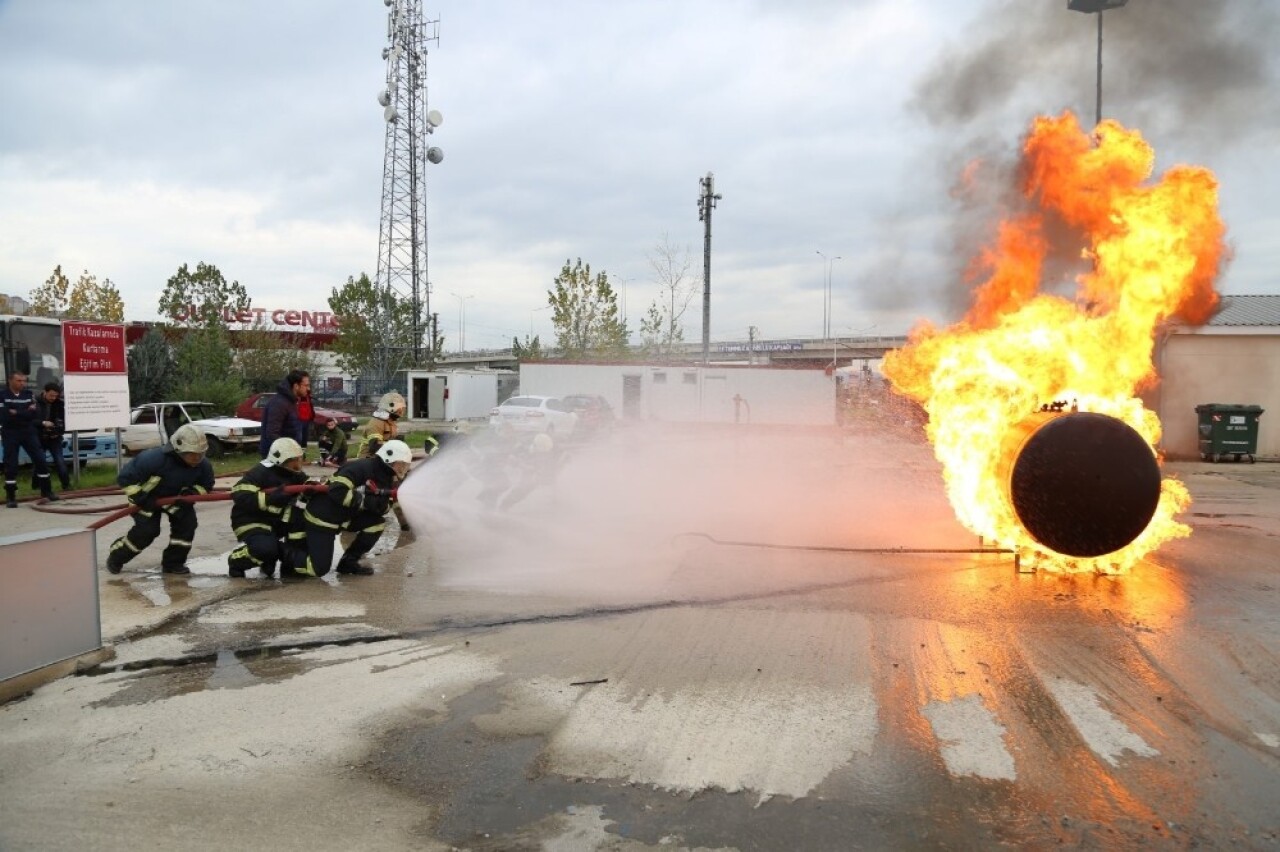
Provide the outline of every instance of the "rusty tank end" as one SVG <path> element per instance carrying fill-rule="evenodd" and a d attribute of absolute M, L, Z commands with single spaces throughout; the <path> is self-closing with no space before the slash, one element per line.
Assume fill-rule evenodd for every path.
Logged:
<path fill-rule="evenodd" d="M 1043 412 L 1028 417 L 1012 432 L 1007 443 L 1005 479 L 1011 505 L 1025 530 L 1039 543 L 1055 553 L 1081 558 L 1102 556 L 1117 551 L 1137 538 L 1151 521 L 1160 498 L 1161 478 L 1156 456 L 1141 435 L 1122 421 L 1103 414 Z"/>

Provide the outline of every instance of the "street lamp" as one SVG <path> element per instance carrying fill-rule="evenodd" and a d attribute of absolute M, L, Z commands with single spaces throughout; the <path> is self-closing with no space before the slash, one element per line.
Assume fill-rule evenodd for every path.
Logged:
<path fill-rule="evenodd" d="M 815 252 L 820 255 L 826 264 L 824 282 L 824 307 L 823 334 L 824 340 L 830 336 L 831 324 L 831 297 L 832 269 L 835 261 L 843 258 L 839 256 L 829 258 L 819 250 Z"/>
<path fill-rule="evenodd" d="M 474 294 L 462 295 L 450 292 L 452 295 L 459 300 L 459 353 L 465 352 L 465 308 L 466 300 L 474 298 Z"/>
<path fill-rule="evenodd" d="M 1110 9 L 1118 9 L 1127 4 L 1128 0 L 1068 0 L 1068 9 L 1088 14 L 1097 13 L 1097 65 L 1095 126 L 1101 122 L 1102 114 L 1102 57 L 1103 11 Z"/>

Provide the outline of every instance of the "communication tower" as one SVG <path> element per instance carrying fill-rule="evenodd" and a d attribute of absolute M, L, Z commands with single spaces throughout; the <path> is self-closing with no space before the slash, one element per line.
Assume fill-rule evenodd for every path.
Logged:
<path fill-rule="evenodd" d="M 424 21 L 422 0 L 386 0 L 388 45 L 381 51 L 387 67 L 385 85 L 378 95 L 386 126 L 378 261 L 375 286 L 380 297 L 372 319 L 380 337 L 374 367 L 378 380 L 386 384 L 398 370 L 421 364 L 432 290 L 428 279 L 427 165 L 443 161 L 442 149 L 427 145 L 427 138 L 443 122 L 439 111 L 428 109 L 427 45 L 439 43 L 439 20 Z M 434 331 L 427 352 L 434 355 Z"/>

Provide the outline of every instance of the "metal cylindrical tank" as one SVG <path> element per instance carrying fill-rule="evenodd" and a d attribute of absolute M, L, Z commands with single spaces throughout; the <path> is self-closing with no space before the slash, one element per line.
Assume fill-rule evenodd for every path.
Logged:
<path fill-rule="evenodd" d="M 1006 441 L 1004 478 L 1010 503 L 1024 529 L 1039 543 L 1055 553 L 1081 558 L 1104 556 L 1129 544 L 1145 530 L 1154 514 L 1160 497 L 1161 477 L 1155 454 L 1139 433 L 1122 421 L 1104 414 L 1043 412 L 1028 417 L 1013 430 Z"/>

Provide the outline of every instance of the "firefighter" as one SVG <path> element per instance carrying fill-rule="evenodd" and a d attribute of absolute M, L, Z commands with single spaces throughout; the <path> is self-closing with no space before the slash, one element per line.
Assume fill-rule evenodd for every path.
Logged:
<path fill-rule="evenodd" d="M 285 486 L 304 484 L 308 477 L 302 470 L 304 451 L 296 440 L 283 436 L 273 442 L 265 459 L 251 469 L 232 488 L 231 526 L 236 537 L 241 544 L 228 555 L 229 576 L 243 579 L 249 569 L 258 568 L 263 578 L 272 577 L 282 554 L 281 540 L 287 535 L 296 495 L 285 492 Z"/>
<path fill-rule="evenodd" d="M 282 569 L 282 576 L 325 576 L 332 565 L 335 540 L 340 531 L 354 533 L 354 539 L 337 564 L 339 574 L 372 575 L 373 568 L 359 561 L 376 544 L 385 527 L 384 517 L 392 503 L 392 488 L 407 474 L 411 459 L 411 450 L 403 441 L 391 440 L 381 445 L 373 457 L 356 459 L 340 467 L 328 481 L 328 492 L 312 495 L 303 514 L 305 549 L 292 549 L 287 569 Z"/>
<path fill-rule="evenodd" d="M 383 395 L 364 431 L 364 437 L 357 451 L 357 457 L 372 457 L 380 445 L 398 437 L 397 421 L 403 416 L 406 410 L 406 402 L 400 393 L 392 391 Z"/>
<path fill-rule="evenodd" d="M 117 479 L 129 501 L 137 510 L 133 515 L 134 526 L 112 544 L 107 557 L 107 570 L 115 575 L 161 534 L 161 514 L 169 517 L 170 539 L 161 556 L 162 573 L 189 574 L 186 562 L 198 524 L 195 508 L 190 502 L 181 501 L 157 508 L 156 501 L 168 497 L 207 494 L 215 483 L 212 466 L 205 456 L 208 448 L 207 438 L 194 424 L 188 423 L 176 428 L 167 444 L 144 451 L 123 467 Z"/>
<path fill-rule="evenodd" d="M 396 439 L 398 435 L 397 418 L 393 416 L 392 412 L 382 409 L 377 409 L 364 429 L 364 437 L 359 446 L 357 453 L 358 458 L 372 458 L 380 446 L 385 442 Z"/>

